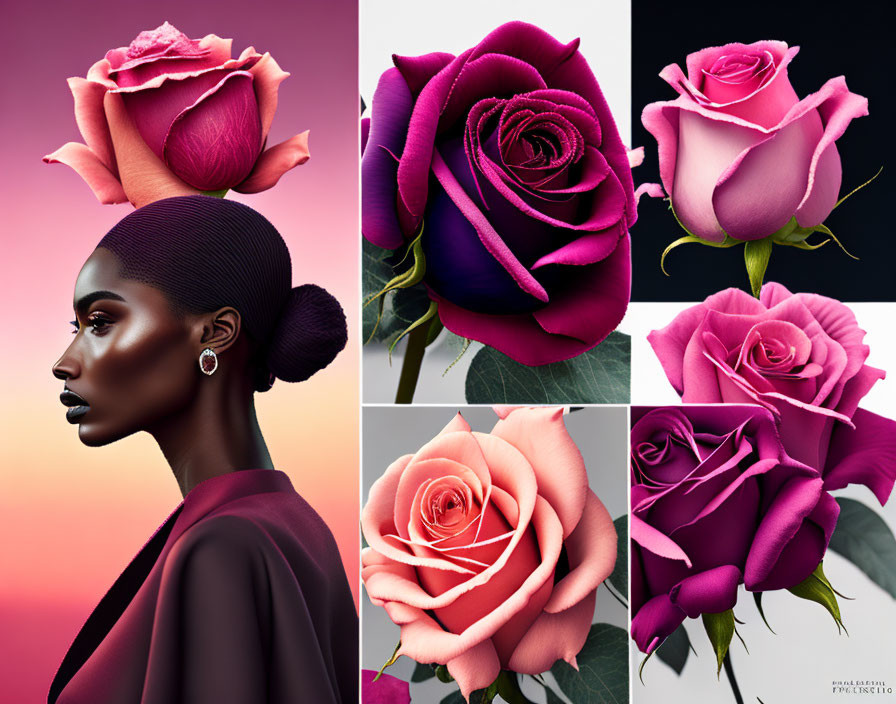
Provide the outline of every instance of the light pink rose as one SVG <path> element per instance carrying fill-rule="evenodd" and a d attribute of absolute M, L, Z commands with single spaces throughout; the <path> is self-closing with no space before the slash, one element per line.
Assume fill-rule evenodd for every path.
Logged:
<path fill-rule="evenodd" d="M 459 413 L 438 436 L 414 454 L 398 458 L 372 487 L 360 522 L 369 547 L 362 552 L 362 578 L 372 602 L 385 608 L 390 618 L 402 628 L 399 653 L 420 662 L 445 664 L 465 696 L 492 683 L 502 669 L 533 675 L 548 670 L 560 658 L 572 664 L 587 639 L 594 611 L 596 587 L 612 572 L 616 558 L 616 532 L 606 508 L 589 488 L 582 456 L 564 426 L 562 408 L 519 408 L 508 413 L 489 434 L 473 432 Z M 563 549 L 568 561 L 569 573 L 554 575 Z"/>
<path fill-rule="evenodd" d="M 707 241 L 722 242 L 726 234 L 739 240 L 755 240 L 771 235 L 790 223 L 793 216 L 800 227 L 813 227 L 823 222 L 836 204 L 841 184 L 841 160 L 835 144 L 853 118 L 868 114 L 866 98 L 850 92 L 843 76 L 828 80 L 819 91 L 800 100 L 788 80 L 787 67 L 800 49 L 779 41 L 762 41 L 747 45 L 736 43 L 704 49 L 687 56 L 687 75 L 674 63 L 659 73 L 680 95 L 673 101 L 651 103 L 642 113 L 643 126 L 658 140 L 660 177 L 679 219 L 689 232 Z"/>
<path fill-rule="evenodd" d="M 232 189 L 248 194 L 271 188 L 286 171 L 308 160 L 308 132 L 301 133 L 263 152 L 277 105 L 279 84 L 288 76 L 268 53 L 260 55 L 250 46 L 236 59 L 231 58 L 231 41 L 211 34 L 197 40 L 190 39 L 167 22 L 154 30 L 141 32 L 128 46 L 111 50 L 88 70 L 87 77 L 67 79 L 74 98 L 76 121 L 86 144 L 70 142 L 43 159 L 48 163 L 65 163 L 84 179 L 102 203 L 147 203 L 141 178 L 128 180 L 120 167 L 123 159 L 134 161 L 132 150 L 114 141 L 132 122 L 146 146 L 138 158 L 145 164 L 129 164 L 130 169 L 155 175 L 160 166 L 171 172 L 162 197 L 185 194 L 186 190 L 210 192 Z M 106 93 L 121 95 L 124 110 L 110 110 Z"/>

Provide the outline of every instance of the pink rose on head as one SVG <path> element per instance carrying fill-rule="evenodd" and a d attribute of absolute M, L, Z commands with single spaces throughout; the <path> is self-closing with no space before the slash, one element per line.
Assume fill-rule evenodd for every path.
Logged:
<path fill-rule="evenodd" d="M 858 404 L 885 372 L 865 364 L 869 351 L 853 313 L 841 302 L 815 294 L 792 294 L 777 282 L 764 285 L 759 300 L 738 289 L 727 289 L 682 312 L 666 327 L 647 336 L 669 379 L 686 403 L 750 403 L 762 405 L 777 416 L 784 448 L 791 457 L 821 472 L 826 491 L 841 488 L 853 482 L 868 485 L 882 505 L 887 501 L 896 480 L 896 422 L 858 408 Z"/>
<path fill-rule="evenodd" d="M 372 487 L 360 522 L 369 547 L 362 552 L 362 578 L 372 603 L 383 606 L 392 620 L 402 628 L 399 652 L 419 662 L 445 664 L 464 695 L 492 684 L 502 669 L 535 675 L 549 669 L 559 658 L 574 664 L 591 628 L 597 586 L 612 572 L 616 558 L 616 531 L 606 509 L 589 487 L 581 454 L 564 427 L 561 408 L 519 408 L 508 413 L 489 434 L 473 432 L 459 413 L 435 438 L 414 454 L 398 458 Z M 561 552 L 565 552 L 569 570 L 558 575 Z"/>
<path fill-rule="evenodd" d="M 841 162 L 835 143 L 853 118 L 868 114 L 866 99 L 849 91 L 843 76 L 828 80 L 820 90 L 800 100 L 788 80 L 787 67 L 799 50 L 779 41 L 762 41 L 747 45 L 737 43 L 703 49 L 687 57 L 687 75 L 674 63 L 659 73 L 680 95 L 673 101 L 652 103 L 643 110 L 642 124 L 658 140 L 660 176 L 681 223 L 691 233 L 707 241 L 722 242 L 726 235 L 742 240 L 762 239 L 784 228 L 794 217 L 797 225 L 808 228 L 821 224 L 837 203 L 841 182 Z"/>
<path fill-rule="evenodd" d="M 75 101 L 75 117 L 86 144 L 70 142 L 43 159 L 48 163 L 64 163 L 80 174 L 103 204 L 130 201 L 141 206 L 147 199 L 138 182 L 135 194 L 128 191 L 131 186 L 118 170 L 123 157 L 122 146 L 113 144 L 116 131 L 124 129 L 120 123 L 130 118 L 148 149 L 140 158 L 154 163 L 147 170 L 159 168 L 152 155 L 184 185 L 205 192 L 233 189 L 247 194 L 271 188 L 286 171 L 308 160 L 307 131 L 263 152 L 277 104 L 278 86 L 288 76 L 269 54 L 260 55 L 250 46 L 236 59 L 231 58 L 231 41 L 211 34 L 197 40 L 190 39 L 167 22 L 154 30 L 141 32 L 128 46 L 111 50 L 89 70 L 86 78 L 67 79 Z M 125 113 L 103 108 L 107 92 L 122 96 Z"/>

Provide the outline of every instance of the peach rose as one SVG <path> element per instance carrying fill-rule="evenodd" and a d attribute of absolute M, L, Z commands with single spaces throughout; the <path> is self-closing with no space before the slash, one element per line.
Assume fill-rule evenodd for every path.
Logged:
<path fill-rule="evenodd" d="M 400 654 L 420 662 L 445 664 L 465 696 L 492 683 L 502 669 L 529 674 L 541 674 L 561 658 L 574 666 L 588 635 L 594 611 L 596 587 L 612 572 L 616 558 L 616 532 L 606 508 L 590 489 L 582 456 L 563 424 L 563 408 L 500 408 L 501 418 L 490 434 L 474 432 L 460 414 L 415 454 L 399 457 L 373 485 L 360 522 L 369 547 L 362 552 L 362 578 L 372 602 L 385 608 L 390 618 L 401 627 Z"/>

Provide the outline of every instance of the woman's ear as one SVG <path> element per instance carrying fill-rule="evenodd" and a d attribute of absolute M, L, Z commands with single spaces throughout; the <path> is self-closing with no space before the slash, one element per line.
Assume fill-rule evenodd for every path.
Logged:
<path fill-rule="evenodd" d="M 224 307 L 212 313 L 207 314 L 200 319 L 200 338 L 199 342 L 202 348 L 210 348 L 217 354 L 224 352 L 237 340 L 241 327 L 241 318 L 239 312 L 234 307 Z"/>

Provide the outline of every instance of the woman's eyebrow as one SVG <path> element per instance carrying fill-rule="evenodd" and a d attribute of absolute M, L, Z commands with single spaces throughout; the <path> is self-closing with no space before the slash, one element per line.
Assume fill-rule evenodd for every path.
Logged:
<path fill-rule="evenodd" d="M 90 293 L 84 296 L 76 302 L 74 308 L 76 312 L 81 312 L 90 306 L 94 302 L 98 300 L 108 299 L 120 301 L 125 301 L 125 299 L 119 294 L 106 290 L 99 290 Z"/>

